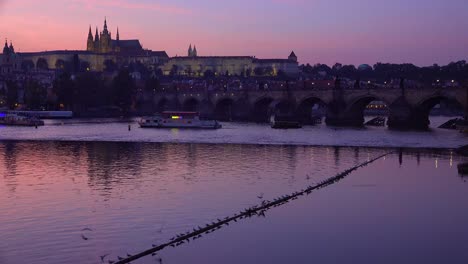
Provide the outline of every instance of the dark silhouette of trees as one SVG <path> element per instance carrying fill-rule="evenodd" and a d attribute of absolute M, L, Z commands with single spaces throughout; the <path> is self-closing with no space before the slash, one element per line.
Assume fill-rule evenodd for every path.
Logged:
<path fill-rule="evenodd" d="M 264 75 L 273 76 L 274 72 L 273 68 L 274 67 L 268 66 L 264 68 Z"/>
<path fill-rule="evenodd" d="M 91 68 L 91 67 L 89 62 L 85 61 L 80 61 L 79 73 L 80 72 L 86 72 L 92 69 Z"/>
<path fill-rule="evenodd" d="M 160 82 L 158 78 L 151 77 L 153 78 L 148 78 L 145 83 L 145 90 L 147 91 L 151 91 L 155 92 L 160 90 Z"/>
<path fill-rule="evenodd" d="M 54 81 L 53 86 L 53 91 L 57 97 L 57 101 L 58 105 L 63 104 L 64 108 L 68 110 L 72 109 L 74 96 L 75 94 L 75 87 L 74 83 L 71 78 L 70 74 L 68 72 L 64 72 L 58 76 Z"/>
<path fill-rule="evenodd" d="M 44 105 L 47 98 L 47 89 L 37 81 L 33 79 L 30 79 L 25 82 L 24 91 L 24 100 L 29 109 L 34 110 L 40 110 L 43 105 Z"/>
<path fill-rule="evenodd" d="M 70 61 L 66 61 L 61 59 L 58 59 L 55 64 L 55 66 L 56 70 L 64 72 L 73 72 L 73 66 L 71 62 Z"/>
<path fill-rule="evenodd" d="M 28 72 L 34 69 L 34 62 L 31 60 L 25 60 L 23 61 L 22 61 L 21 65 L 21 69 L 26 72 Z"/>
<path fill-rule="evenodd" d="M 133 98 L 135 91 L 135 85 L 134 81 L 131 77 L 128 70 L 122 69 L 114 79 L 112 86 L 113 93 L 115 94 L 115 105 L 119 106 L 122 110 L 124 114 L 128 114 Z"/>
<path fill-rule="evenodd" d="M 103 105 L 106 103 L 106 97 L 101 95 L 104 88 L 103 81 L 96 74 L 89 72 L 85 72 L 77 76 L 75 80 L 74 103 L 75 108 L 79 110 L 87 110 L 88 108 Z"/>
<path fill-rule="evenodd" d="M 37 64 L 36 67 L 39 70 L 48 70 L 49 68 L 49 66 L 47 60 L 44 58 L 39 58 L 36 64 Z"/>
<path fill-rule="evenodd" d="M 174 77 L 175 76 L 178 74 L 178 67 L 177 65 L 173 65 L 170 71 L 170 76 Z"/>
<path fill-rule="evenodd" d="M 208 69 L 208 70 L 205 71 L 203 75 L 205 78 L 214 78 L 215 76 L 215 75 L 213 71 Z"/>
<path fill-rule="evenodd" d="M 7 87 L 6 98 L 6 102 L 8 106 L 10 109 L 14 109 L 15 108 L 18 101 L 18 91 L 19 89 L 17 84 L 13 81 L 7 81 L 6 83 Z"/>
<path fill-rule="evenodd" d="M 359 79 L 367 80 L 371 79 L 382 83 L 403 78 L 420 82 L 429 85 L 438 83 L 447 82 L 456 81 L 460 83 L 464 83 L 468 82 L 468 64 L 463 59 L 462 61 L 452 62 L 444 66 L 440 66 L 436 64 L 424 67 L 419 67 L 409 63 L 397 64 L 377 62 L 373 67 L 365 64 L 361 65 L 357 68 L 353 65 L 342 65 L 339 63 L 335 64 L 331 69 L 326 65 L 322 64 L 317 64 L 313 66 L 309 64 L 301 65 L 299 68 L 303 75 L 319 77 L 319 72 L 325 72 L 329 78 L 338 76 L 351 79 Z"/>

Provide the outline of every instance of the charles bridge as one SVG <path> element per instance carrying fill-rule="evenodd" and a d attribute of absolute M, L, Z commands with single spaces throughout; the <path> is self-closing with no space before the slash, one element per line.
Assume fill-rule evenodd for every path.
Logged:
<path fill-rule="evenodd" d="M 364 122 L 364 111 L 367 105 L 373 101 L 382 101 L 387 105 L 388 117 L 387 125 L 392 128 L 407 128 L 424 129 L 428 127 L 430 110 L 436 105 L 443 101 L 448 102 L 452 105 L 457 105 L 467 113 L 468 107 L 468 87 L 455 86 L 451 87 L 432 86 L 426 87 L 405 87 L 405 85 L 384 87 L 380 86 L 352 87 L 342 87 L 339 81 L 331 85 L 316 87 L 303 87 L 299 88 L 287 85 L 277 88 L 263 90 L 255 89 L 239 89 L 231 91 L 225 90 L 189 89 L 182 90 L 174 89 L 169 89 L 155 93 L 154 101 L 158 111 L 171 110 L 198 111 L 202 116 L 216 118 L 220 120 L 245 120 L 261 122 L 267 121 L 272 114 L 279 114 L 296 118 L 305 123 L 313 123 L 312 107 L 317 104 L 326 109 L 325 124 L 335 126 L 362 126 Z"/>

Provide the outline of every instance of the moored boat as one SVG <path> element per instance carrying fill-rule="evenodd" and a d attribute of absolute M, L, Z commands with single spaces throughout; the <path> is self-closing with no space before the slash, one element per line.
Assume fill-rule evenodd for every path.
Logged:
<path fill-rule="evenodd" d="M 8 113 L 0 113 L 0 125 L 19 126 L 43 126 L 44 122 L 41 120 L 34 117 L 20 115 Z"/>
<path fill-rule="evenodd" d="M 184 112 L 166 111 L 149 117 L 144 117 L 138 122 L 141 128 L 190 128 L 213 129 L 218 129 L 222 127 L 218 121 L 214 120 L 202 120 L 197 112 Z"/>
<path fill-rule="evenodd" d="M 302 124 L 294 118 L 289 116 L 285 116 L 273 115 L 270 118 L 270 124 L 272 128 L 277 129 L 293 129 L 302 128 Z"/>

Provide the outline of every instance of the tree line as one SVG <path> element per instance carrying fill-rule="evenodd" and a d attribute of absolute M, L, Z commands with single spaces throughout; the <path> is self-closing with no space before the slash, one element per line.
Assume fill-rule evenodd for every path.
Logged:
<path fill-rule="evenodd" d="M 372 66 L 364 64 L 357 67 L 353 65 L 344 65 L 337 63 L 330 67 L 325 64 L 317 64 L 313 65 L 307 64 L 300 65 L 300 70 L 303 75 L 314 78 L 320 77 L 325 78 L 339 77 L 352 79 L 356 80 L 360 79 L 375 80 L 383 83 L 383 82 L 401 78 L 418 81 L 426 84 L 435 83 L 438 81 L 454 80 L 460 83 L 466 83 L 468 80 L 468 65 L 465 60 L 452 62 L 444 66 L 439 66 L 437 63 L 431 66 L 421 67 L 408 63 L 401 64 L 383 63 L 377 63 Z"/>

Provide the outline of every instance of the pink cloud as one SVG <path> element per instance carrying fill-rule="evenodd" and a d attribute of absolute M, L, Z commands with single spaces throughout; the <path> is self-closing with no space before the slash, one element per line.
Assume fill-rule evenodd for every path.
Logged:
<path fill-rule="evenodd" d="M 189 14 L 193 12 L 191 10 L 176 6 L 164 5 L 156 3 L 138 3 L 134 1 L 124 0 L 72 0 L 72 5 L 81 8 L 84 6 L 88 9 L 105 8 L 131 9 L 144 10 L 155 11 L 167 13 L 172 14 Z"/>

